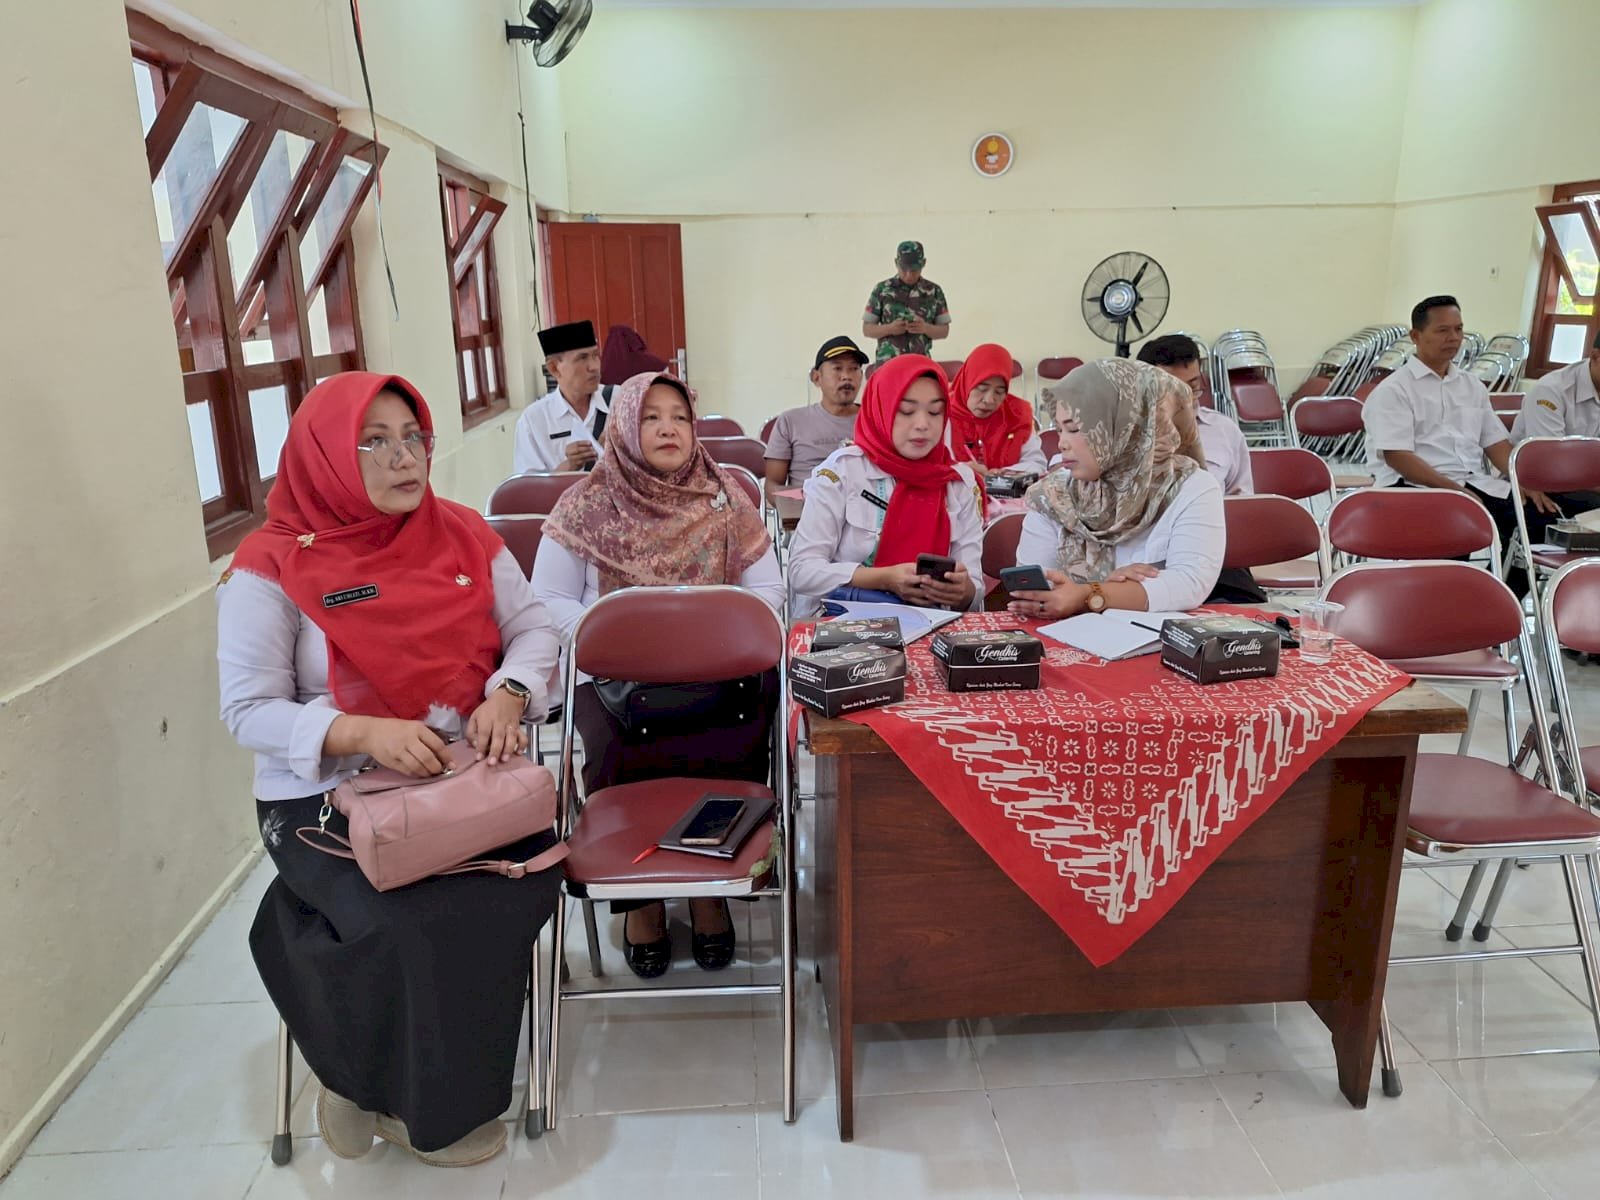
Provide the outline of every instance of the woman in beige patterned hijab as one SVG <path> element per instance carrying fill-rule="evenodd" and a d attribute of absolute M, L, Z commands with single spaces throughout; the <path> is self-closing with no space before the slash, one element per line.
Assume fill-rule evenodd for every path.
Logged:
<path fill-rule="evenodd" d="M 1186 439 L 1175 422 L 1185 410 L 1184 385 L 1162 370 L 1128 359 L 1106 359 L 1081 366 L 1044 392 L 1054 409 L 1061 436 L 1062 470 L 1053 471 L 1027 492 L 1028 514 L 1017 562 L 1058 569 L 1057 584 L 1050 593 L 1018 592 L 1012 610 L 1027 616 L 1062 616 L 1107 608 L 1182 609 L 1200 604 L 1215 583 L 1224 545 L 1221 492 L 1193 476 L 1208 478 L 1193 430 Z M 1147 564 L 1150 570 L 1133 575 L 1117 570 L 1131 562 Z"/>

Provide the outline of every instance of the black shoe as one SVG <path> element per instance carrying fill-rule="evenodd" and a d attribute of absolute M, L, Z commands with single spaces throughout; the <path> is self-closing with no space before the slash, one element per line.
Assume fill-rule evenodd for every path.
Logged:
<path fill-rule="evenodd" d="M 670 966 L 672 955 L 670 935 L 664 931 L 660 938 L 645 943 L 634 943 L 629 940 L 624 923 L 623 935 L 625 958 L 628 966 L 635 975 L 644 979 L 653 979 L 664 975 Z"/>
<path fill-rule="evenodd" d="M 703 934 L 697 930 L 692 933 L 692 953 L 697 964 L 704 970 L 715 971 L 726 968 L 735 957 L 736 937 L 728 911 L 727 902 L 722 901 L 722 911 L 728 927 L 719 933 Z"/>

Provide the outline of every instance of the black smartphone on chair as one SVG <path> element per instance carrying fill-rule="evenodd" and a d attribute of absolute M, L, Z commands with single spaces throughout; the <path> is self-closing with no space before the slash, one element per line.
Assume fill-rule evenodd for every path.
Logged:
<path fill-rule="evenodd" d="M 709 798 L 703 801 L 698 811 L 679 837 L 679 841 L 685 845 L 720 846 L 726 841 L 732 828 L 745 811 L 746 801 L 730 798 Z"/>

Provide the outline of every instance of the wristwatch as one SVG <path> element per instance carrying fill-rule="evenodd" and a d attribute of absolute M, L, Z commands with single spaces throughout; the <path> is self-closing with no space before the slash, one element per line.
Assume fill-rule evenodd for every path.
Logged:
<path fill-rule="evenodd" d="M 1090 588 L 1090 593 L 1085 604 L 1089 612 L 1096 613 L 1103 612 L 1107 606 L 1107 599 L 1099 582 L 1091 582 L 1086 585 Z"/>
<path fill-rule="evenodd" d="M 508 677 L 502 679 L 496 687 L 496 691 L 503 689 L 522 701 L 524 714 L 531 699 L 531 689 L 519 682 Z"/>

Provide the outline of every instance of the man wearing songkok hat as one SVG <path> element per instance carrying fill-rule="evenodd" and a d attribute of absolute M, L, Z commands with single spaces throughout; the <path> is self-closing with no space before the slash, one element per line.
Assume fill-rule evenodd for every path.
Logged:
<path fill-rule="evenodd" d="M 514 472 L 536 471 L 589 470 L 597 460 L 607 415 L 610 388 L 601 390 L 601 357 L 594 326 L 587 320 L 557 325 L 539 332 L 538 336 L 545 363 L 557 386 L 541 399 L 528 406 L 518 420 L 514 444 Z"/>

